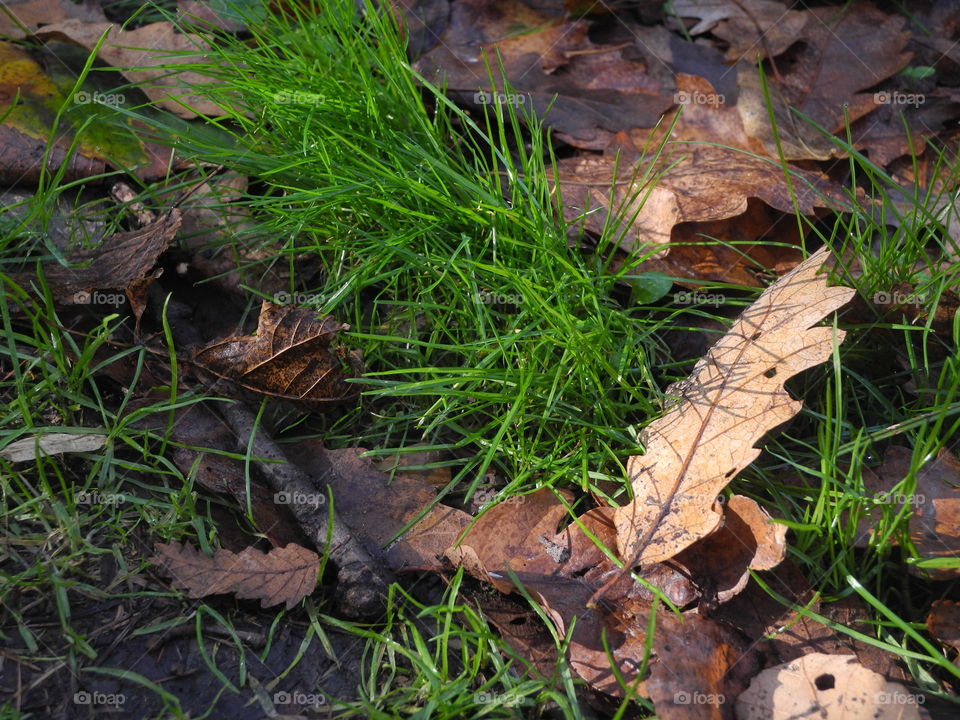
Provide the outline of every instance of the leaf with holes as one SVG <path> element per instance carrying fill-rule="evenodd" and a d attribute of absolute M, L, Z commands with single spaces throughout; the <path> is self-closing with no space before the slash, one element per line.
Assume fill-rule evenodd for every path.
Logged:
<path fill-rule="evenodd" d="M 688 378 L 667 391 L 679 399 L 670 410 L 646 428 L 644 442 L 646 454 L 629 458 L 628 471 L 635 500 L 615 510 L 618 551 L 629 563 L 665 561 L 718 528 L 722 515 L 716 500 L 722 489 L 762 452 L 755 445 L 764 435 L 792 418 L 803 405 L 789 396 L 783 384 L 799 372 L 825 361 L 845 334 L 828 327 L 811 327 L 851 299 L 855 291 L 846 287 L 828 287 L 818 272 L 829 255 L 824 247 L 766 290 L 697 364 Z"/>

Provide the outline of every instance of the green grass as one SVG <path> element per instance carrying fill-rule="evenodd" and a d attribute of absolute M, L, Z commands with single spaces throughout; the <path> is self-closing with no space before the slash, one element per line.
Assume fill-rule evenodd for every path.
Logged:
<path fill-rule="evenodd" d="M 182 156 L 250 175 L 252 184 L 241 202 L 258 222 L 213 251 L 236 253 L 254 315 L 269 271 L 286 271 L 289 293 L 351 325 L 345 341 L 363 352 L 367 368 L 360 407 L 324 418 L 271 408 L 272 419 L 290 440 L 322 434 L 329 446 L 361 445 L 382 456 L 427 447 L 448 451 L 454 478 L 441 494 L 471 495 L 488 472 L 496 472 L 504 496 L 550 485 L 625 501 L 623 461 L 638 450 L 637 431 L 660 414 L 664 386 L 691 368 L 675 358 L 665 332 L 693 325 L 696 314 L 726 319 L 696 306 L 672 306 L 657 278 L 637 275 L 638 255 L 612 266 L 617 223 L 586 251 L 577 223 L 565 223 L 553 184 L 553 147 L 544 123 L 508 105 L 469 115 L 412 72 L 394 27 L 368 5 L 362 16 L 348 0 L 338 0 L 290 21 L 257 13 L 250 43 L 220 33 L 211 62 L 194 68 L 217 78 L 204 92 L 227 111 L 199 128 L 165 114 L 144 116 Z M 166 399 L 135 407 L 131 395 L 108 397 L 94 371 L 125 358 L 146 363 L 144 351 L 107 342 L 120 319 L 107 317 L 96 327 L 70 327 L 43 286 L 31 292 L 6 281 L 0 349 L 0 445 L 34 433 L 104 428 L 111 440 L 103 451 L 80 457 L 42 459 L 29 467 L 1 464 L 0 521 L 9 540 L 0 548 L 0 606 L 13 615 L 39 595 L 49 595 L 73 667 L 96 666 L 95 653 L 71 611 L 80 600 L 143 596 L 158 591 L 99 585 L 93 566 L 108 554 L 128 580 L 143 572 L 146 539 L 188 539 L 206 549 L 219 543 L 209 498 L 168 461 L 164 434 L 140 429 L 137 421 L 199 398 L 188 386 L 160 388 Z M 860 467 L 877 462 L 888 443 L 914 447 L 915 468 L 956 436 L 960 419 L 960 321 L 946 335 L 907 318 L 844 313 L 839 323 L 849 334 L 831 361 L 790 384 L 806 409 L 733 486 L 757 499 L 791 527 L 790 552 L 827 600 L 857 595 L 873 610 L 874 623 L 853 630 L 903 657 L 922 686 L 957 670 L 917 632 L 916 604 L 903 580 L 902 565 L 914 553 L 906 539 L 907 514 L 885 505 L 878 538 L 864 553 L 852 551 L 857 514 L 876 501 L 864 491 Z M 426 606 L 395 586 L 386 624 L 367 628 L 316 614 L 308 642 L 322 642 L 322 628 L 347 628 L 367 645 L 359 703 L 336 701 L 345 717 L 516 717 L 552 702 L 565 717 L 579 717 L 574 678 L 562 662 L 554 685 L 525 679 L 522 664 L 462 597 L 458 573 L 440 605 Z M 902 197 L 889 175 L 838 139 L 849 152 L 851 183 L 866 190 L 854 213 L 810 224 L 809 236 L 858 261 L 860 272 L 843 263 L 834 275 L 868 299 L 905 281 L 934 308 L 945 289 L 957 286 L 957 260 L 940 265 L 938 255 L 958 252 L 948 235 L 934 232 L 945 193 Z M 30 230 L 0 214 L 0 271 L 18 270 L 52 251 L 41 232 L 53 202 L 83 185 L 54 182 L 27 206 L 41 226 Z M 19 640 L 38 658 L 58 655 L 24 623 Z M 86 506 L 74 501 L 79 492 L 121 493 L 126 503 Z M 170 184 L 138 188 L 161 211 Z M 746 304 L 757 290 L 706 285 Z M 513 708 L 478 702 L 477 693 L 510 697 Z M 956 180 L 957 159 L 941 154 L 939 163 Z M 320 273 L 301 273 L 306 256 L 319 259 Z M 894 491 L 910 495 L 916 479 L 909 475 Z M 922 394 L 902 389 L 912 372 Z M 893 213 L 901 220 L 895 231 L 882 221 Z M 176 701 L 165 698 L 168 714 L 180 716 Z M 266 249 L 266 259 L 250 260 L 247 252 Z"/>

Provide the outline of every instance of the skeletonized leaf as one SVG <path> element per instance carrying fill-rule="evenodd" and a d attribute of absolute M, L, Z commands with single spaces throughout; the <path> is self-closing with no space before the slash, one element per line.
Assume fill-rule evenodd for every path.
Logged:
<path fill-rule="evenodd" d="M 155 548 L 158 554 L 150 560 L 173 577 L 172 584 L 186 591 L 189 596 L 197 598 L 215 594 L 232 593 L 240 598 L 259 599 L 263 608 L 285 602 L 288 610 L 312 592 L 316 584 L 320 565 L 319 555 L 294 543 L 265 553 L 253 548 L 246 548 L 239 554 L 223 549 L 218 549 L 213 557 L 207 556 L 191 546 L 175 542 L 170 544 L 156 543 Z"/>
<path fill-rule="evenodd" d="M 340 401 L 357 394 L 358 386 L 344 382 L 357 368 L 358 360 L 341 352 L 333 343 L 338 332 L 346 327 L 329 316 L 319 317 L 316 312 L 307 308 L 275 305 L 265 301 L 262 306 L 256 335 L 228 337 L 196 352 L 195 361 L 209 372 L 232 381 L 247 389 L 313 408 Z"/>
<path fill-rule="evenodd" d="M 650 562 L 666 560 L 716 529 L 722 516 L 715 504 L 719 492 L 761 453 L 754 445 L 768 432 L 792 418 L 803 405 L 785 392 L 784 383 L 798 373 L 826 360 L 845 334 L 828 327 L 811 327 L 848 301 L 856 291 L 846 287 L 826 287 L 825 279 L 816 275 L 829 255 L 825 247 L 771 286 L 738 319 L 727 334 L 695 366 L 689 378 L 670 389 L 680 400 L 662 417 L 650 424 L 645 433 L 646 454 L 629 458 L 628 470 L 635 500 L 617 509 L 614 516 L 620 557 Z"/>

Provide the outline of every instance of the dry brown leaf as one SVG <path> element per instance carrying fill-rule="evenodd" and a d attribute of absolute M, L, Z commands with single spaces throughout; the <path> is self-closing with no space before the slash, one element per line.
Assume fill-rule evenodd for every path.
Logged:
<path fill-rule="evenodd" d="M 619 573 L 618 569 L 580 526 L 584 527 L 602 546 L 613 548 L 615 540 L 610 508 L 599 508 L 586 512 L 574 523 L 558 532 L 556 527 L 569 513 L 548 488 L 492 506 L 480 517 L 459 545 L 448 550 L 446 555 L 477 578 L 491 583 L 504 594 L 515 590 L 511 572 L 544 609 L 561 634 L 577 619 L 570 645 L 570 663 L 577 673 L 597 690 L 618 696 L 624 694 L 606 654 L 609 647 L 620 674 L 632 683 L 644 661 L 647 615 L 653 595 L 642 585 Z M 696 598 L 695 590 L 682 568 L 655 565 L 645 568 L 644 579 L 662 590 L 671 601 L 682 606 Z M 595 590 L 611 579 L 615 581 L 607 602 L 588 612 L 585 605 Z"/>
<path fill-rule="evenodd" d="M 817 273 L 830 254 L 824 247 L 769 288 L 743 313 L 730 330 L 694 368 L 689 378 L 671 389 L 680 399 L 665 415 L 649 425 L 645 432 L 646 454 L 629 458 L 628 471 L 635 500 L 615 511 L 619 557 L 652 562 L 666 560 L 716 529 L 722 516 L 715 506 L 718 493 L 761 453 L 754 445 L 768 432 L 792 418 L 803 405 L 788 394 L 783 385 L 790 377 L 827 359 L 845 334 L 828 327 L 812 327 L 852 298 L 856 291 L 846 287 L 827 287 L 825 279 Z"/>
<path fill-rule="evenodd" d="M 364 449 L 352 448 L 333 450 L 325 449 L 321 441 L 304 441 L 288 448 L 288 457 L 330 487 L 335 510 L 373 557 L 380 558 L 394 571 L 427 570 L 439 571 L 445 567 L 441 561 L 445 550 L 453 544 L 472 519 L 469 514 L 443 504 L 435 504 L 418 522 L 399 538 L 393 539 L 405 526 L 436 500 L 437 490 L 435 486 L 413 474 L 399 473 L 391 479 L 390 474 L 379 471 L 369 459 L 361 457 Z"/>
<path fill-rule="evenodd" d="M 822 603 L 802 571 L 789 558 L 774 570 L 763 573 L 763 582 L 773 591 L 789 601 L 792 605 L 783 605 L 755 581 L 751 580 L 744 591 L 731 600 L 720 605 L 710 614 L 713 619 L 736 627 L 755 643 L 764 656 L 764 666 L 779 665 L 810 653 L 835 654 L 853 654 L 861 665 L 892 679 L 909 680 L 898 657 L 836 630 L 830 626 L 804 616 L 796 608 L 805 608 L 824 617 L 839 626 L 854 627 L 870 622 L 870 613 L 858 597 L 847 597 L 832 603 Z"/>
<path fill-rule="evenodd" d="M 859 665 L 852 655 L 808 654 L 796 660 L 763 671 L 754 678 L 748 689 L 736 699 L 737 720 L 920 720 L 917 705 L 924 702 L 923 697 L 911 693 L 901 684 L 887 681 L 883 676 Z"/>
<path fill-rule="evenodd" d="M 937 600 L 932 605 L 926 623 L 928 631 L 932 636 L 945 645 L 949 645 L 956 650 L 960 650 L 960 603 L 947 600 Z"/>
<path fill-rule="evenodd" d="M 563 159 L 557 163 L 566 219 L 572 221 L 592 210 L 583 220 L 586 229 L 600 235 L 610 213 L 620 217 L 619 232 L 624 233 L 619 244 L 625 249 L 667 247 L 673 227 L 679 223 L 723 220 L 747 212 L 749 198 L 758 198 L 775 209 L 793 213 L 795 206 L 782 169 L 778 164 L 727 148 L 681 143 L 669 143 L 651 168 L 646 163 L 637 171 L 621 161 L 618 166 L 615 156 L 585 156 Z M 793 170 L 796 208 L 801 214 L 812 215 L 817 207 L 840 206 L 845 202 L 825 177 L 807 171 Z"/>
<path fill-rule="evenodd" d="M 260 600 L 262 608 L 285 602 L 288 610 L 312 592 L 317 582 L 321 559 L 314 551 L 293 544 L 264 553 L 253 548 L 248 548 L 237 554 L 221 548 L 211 558 L 191 546 L 175 542 L 169 544 L 155 543 L 157 555 L 150 559 L 152 563 L 161 567 L 173 577 L 172 584 L 186 591 L 188 596 L 196 598 L 223 593 L 233 593 L 239 598 Z"/>
<path fill-rule="evenodd" d="M 98 57 L 103 61 L 117 68 L 125 78 L 138 85 L 148 97 L 162 107 L 186 119 L 195 118 L 198 114 L 221 115 L 224 110 L 189 87 L 208 85 L 216 81 L 211 78 L 192 71 L 174 72 L 170 68 L 179 64 L 197 63 L 205 60 L 210 48 L 199 35 L 177 33 L 171 22 L 157 22 L 132 30 L 122 30 L 115 24 L 70 20 L 43 26 L 34 35 L 45 40 L 60 40 L 74 43 L 92 51 L 105 31 L 110 30 L 107 38 L 99 48 Z"/>
<path fill-rule="evenodd" d="M 716 594 L 716 602 L 725 602 L 744 589 L 750 577 L 749 570 L 767 570 L 777 566 L 786 556 L 786 525 L 773 522 L 769 515 L 752 499 L 737 494 L 724 501 L 723 524 L 715 531 L 678 554 L 675 559 L 690 571 L 700 587 L 709 586 Z"/>
<path fill-rule="evenodd" d="M 159 257 L 176 235 L 181 223 L 180 211 L 174 208 L 151 224 L 133 231 L 118 233 L 104 239 L 97 247 L 73 252 L 67 257 L 70 267 L 51 262 L 44 264 L 43 271 L 46 281 L 57 298 L 73 304 L 86 304 L 98 300 L 90 291 L 102 289 L 125 289 L 143 278 L 156 263 Z M 17 282 L 28 285 L 32 278 L 26 275 L 17 275 Z"/>
<path fill-rule="evenodd" d="M 360 385 L 345 382 L 347 377 L 355 376 L 360 370 L 358 358 L 346 354 L 341 347 L 334 345 L 337 334 L 347 327 L 328 316 L 320 318 L 314 310 L 290 306 L 281 306 L 263 301 L 256 334 L 230 337 L 213 343 L 195 353 L 194 360 L 199 366 L 217 376 L 234 382 L 245 389 L 312 408 L 324 407 L 333 402 L 340 402 L 357 394 Z"/>
<path fill-rule="evenodd" d="M 726 55 L 727 62 L 735 62 L 743 58 L 755 63 L 758 57 L 773 57 L 780 54 L 796 41 L 810 18 L 806 13 L 790 9 L 782 3 L 768 0 L 674 0 L 670 7 L 679 17 L 696 18 L 700 21 L 687 31 L 692 35 L 710 32 L 729 43 Z"/>
<path fill-rule="evenodd" d="M 106 18 L 99 3 L 94 0 L 87 0 L 77 3 L 67 0 L 5 0 L 0 7 L 0 36 L 22 39 L 33 33 L 41 26 L 71 20 L 93 23 L 105 22 Z"/>
<path fill-rule="evenodd" d="M 653 702 L 659 720 L 734 720 L 734 702 L 760 668 L 758 653 L 747 651 L 744 639 L 733 629 L 697 614 L 688 613 L 680 621 L 671 613 L 662 610 L 658 615 L 654 643 L 656 655 L 646 687 Z"/>

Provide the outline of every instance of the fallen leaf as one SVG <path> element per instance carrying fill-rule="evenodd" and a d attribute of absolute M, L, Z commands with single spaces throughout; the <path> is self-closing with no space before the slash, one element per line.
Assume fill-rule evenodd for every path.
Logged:
<path fill-rule="evenodd" d="M 956 650 L 960 650 L 960 603 L 947 600 L 937 600 L 932 605 L 926 621 L 927 628 L 930 634 L 944 645 L 948 645 Z"/>
<path fill-rule="evenodd" d="M 917 704 L 924 703 L 923 697 L 909 692 L 903 685 L 888 681 L 881 675 L 859 665 L 852 655 L 808 654 L 799 659 L 760 672 L 736 701 L 737 720 L 920 720 Z"/>
<path fill-rule="evenodd" d="M 223 109 L 198 93 L 196 88 L 216 82 L 210 77 L 192 71 L 174 72 L 174 66 L 205 61 L 210 50 L 208 44 L 198 35 L 177 33 L 171 22 L 161 21 L 130 30 L 122 30 L 115 24 L 68 20 L 63 22 L 45 25 L 34 34 L 44 40 L 60 40 L 77 44 L 92 52 L 105 32 L 110 32 L 98 51 L 99 59 L 117 68 L 123 76 L 140 88 L 157 105 L 186 119 L 195 118 L 198 114 L 223 115 Z"/>
<path fill-rule="evenodd" d="M 768 570 L 777 566 L 786 556 L 786 525 L 773 522 L 769 515 L 753 500 L 743 496 L 735 495 L 723 501 L 723 523 L 718 529 L 677 554 L 676 558 L 695 578 L 699 587 L 710 587 L 719 603 L 725 602 L 744 589 L 750 577 L 749 570 Z"/>
<path fill-rule="evenodd" d="M 652 666 L 646 687 L 653 702 L 659 720 L 734 720 L 734 699 L 744 691 L 760 666 L 758 653 L 747 651 L 747 643 L 735 630 L 697 614 L 686 614 L 681 621 L 671 614 L 663 611 L 658 614 L 654 643 L 657 660 Z"/>
<path fill-rule="evenodd" d="M 39 28 L 44 25 L 70 20 L 94 23 L 105 22 L 106 18 L 99 3 L 94 0 L 84 0 L 78 3 L 71 0 L 6 0 L 0 7 L 0 36 L 22 39 L 32 34 Z"/>
<path fill-rule="evenodd" d="M 372 556 L 381 558 L 394 571 L 430 570 L 439 571 L 444 569 L 442 558 L 445 550 L 453 544 L 469 523 L 472 517 L 460 510 L 436 502 L 437 488 L 424 478 L 399 471 L 393 478 L 387 473 L 379 471 L 369 459 L 361 457 L 363 449 L 351 448 L 332 450 L 325 448 L 321 441 L 303 441 L 287 448 L 288 457 L 331 488 L 335 510 Z M 432 506 L 419 521 L 397 539 L 396 535 L 428 506 Z"/>
<path fill-rule="evenodd" d="M 622 249 L 649 248 L 666 252 L 674 226 L 682 222 L 723 220 L 747 212 L 749 198 L 758 198 L 775 209 L 791 213 L 795 210 L 811 216 L 817 207 L 839 206 L 845 203 L 826 178 L 810 172 L 791 169 L 795 194 L 793 198 L 780 165 L 732 149 L 684 143 L 670 143 L 655 161 L 643 161 L 633 168 L 619 163 L 615 157 L 586 156 L 563 159 L 557 163 L 559 183 L 562 192 L 565 218 L 570 222 L 582 220 L 587 230 L 601 235 L 610 215 L 620 219 L 616 228 Z"/>
<path fill-rule="evenodd" d="M 830 252 L 824 247 L 769 288 L 742 314 L 727 334 L 699 361 L 688 378 L 668 391 L 680 399 L 665 415 L 647 426 L 644 441 L 646 454 L 629 458 L 628 472 L 635 500 L 615 510 L 619 557 L 650 562 L 666 560 L 716 529 L 722 517 L 713 506 L 720 491 L 761 453 L 755 445 L 764 435 L 793 417 L 802 405 L 787 393 L 783 384 L 792 376 L 827 359 L 844 332 L 812 325 L 850 300 L 856 291 L 845 287 L 828 288 L 823 277 L 817 274 Z"/>
<path fill-rule="evenodd" d="M 736 62 L 743 58 L 754 63 L 759 58 L 774 57 L 782 53 L 797 40 L 810 17 L 807 13 L 790 9 L 782 3 L 768 0 L 675 0 L 670 7 L 679 17 L 696 18 L 700 21 L 688 30 L 690 35 L 698 35 L 708 31 L 728 43 L 726 58 L 728 62 Z"/>
<path fill-rule="evenodd" d="M 263 608 L 282 603 L 290 609 L 311 593 L 316 585 L 320 566 L 320 557 L 311 550 L 293 544 L 264 553 L 253 548 L 248 548 L 237 554 L 221 548 L 211 558 L 191 546 L 174 542 L 169 544 L 155 543 L 156 556 L 150 558 L 151 563 L 160 567 L 173 578 L 172 585 L 185 590 L 190 597 L 198 598 L 216 594 L 231 593 L 242 599 L 259 599 Z"/>
<path fill-rule="evenodd" d="M 911 55 L 904 50 L 911 34 L 904 29 L 905 17 L 886 14 L 863 1 L 843 8 L 824 7 L 808 10 L 813 19 L 806 23 L 790 68 L 781 81 L 768 84 L 769 96 L 780 137 L 774 137 L 766 99 L 756 71 L 739 73 L 738 78 L 742 92 L 738 104 L 747 134 L 763 142 L 769 155 L 775 158 L 780 149 L 788 159 L 800 158 L 827 159 L 840 153 L 834 142 L 792 112 L 790 107 L 797 110 L 829 133 L 840 133 L 847 121 L 852 122 L 876 109 L 882 102 L 874 92 L 863 93 L 901 70 L 909 63 Z"/>
<path fill-rule="evenodd" d="M 598 508 L 584 513 L 576 522 L 557 532 L 557 526 L 569 511 L 547 488 L 497 504 L 485 511 L 458 545 L 446 551 L 452 563 L 462 565 L 474 576 L 492 584 L 503 593 L 514 592 L 514 576 L 546 612 L 562 635 L 576 619 L 569 650 L 571 667 L 598 691 L 623 696 L 623 690 L 608 658 L 608 647 L 621 676 L 632 684 L 644 662 L 647 619 L 653 594 L 644 586 L 623 575 L 597 544 L 612 548 L 615 542 L 611 508 Z M 683 568 L 652 565 L 644 569 L 644 580 L 662 590 L 676 605 L 686 605 L 697 596 Z M 607 602 L 592 610 L 585 607 L 592 594 L 610 579 L 615 581 Z"/>
<path fill-rule="evenodd" d="M 766 666 L 779 665 L 810 653 L 855 655 L 858 662 L 873 671 L 894 679 L 908 680 L 898 657 L 836 630 L 832 627 L 805 616 L 799 610 L 804 608 L 822 616 L 829 621 L 845 627 L 866 627 L 871 621 L 869 612 L 858 597 L 847 597 L 831 603 L 823 603 L 797 565 L 788 559 L 772 570 L 765 571 L 759 576 L 770 589 L 791 604 L 783 605 L 768 593 L 757 581 L 751 580 L 743 592 L 717 607 L 710 615 L 713 619 L 736 627 L 757 646 L 764 656 Z"/>
<path fill-rule="evenodd" d="M 359 361 L 334 344 L 337 334 L 347 327 L 328 316 L 320 317 L 313 310 L 291 306 L 282 306 L 263 301 L 256 334 L 230 337 L 210 344 L 194 353 L 194 362 L 210 373 L 229 380 L 248 390 L 312 408 L 317 408 L 355 396 L 359 391 L 359 385 L 344 382 L 359 371 Z"/>
<path fill-rule="evenodd" d="M 106 443 L 107 435 L 96 433 L 85 433 L 81 434 L 67 433 L 47 433 L 11 442 L 0 449 L 0 456 L 13 463 L 31 461 L 40 456 L 48 456 L 69 453 L 92 452 L 102 448 Z"/>
<path fill-rule="evenodd" d="M 76 78 L 64 64 L 70 54 L 61 52 L 54 58 L 48 47 L 32 53 L 6 42 L 0 42 L 0 172 L 12 185 L 37 182 L 46 161 L 47 172 L 55 172 L 66 162 L 66 177 L 76 179 L 102 173 L 107 165 L 134 172 L 143 179 L 154 179 L 167 170 L 170 153 L 138 137 L 128 120 L 119 120 L 114 104 L 125 103 L 125 95 L 94 84 L 89 78 L 75 90 Z M 50 137 L 55 125 L 57 130 L 52 143 Z"/>
<path fill-rule="evenodd" d="M 174 208 L 151 224 L 137 230 L 115 234 L 104 239 L 97 247 L 73 252 L 67 257 L 68 267 L 50 261 L 43 265 L 44 278 L 57 298 L 73 304 L 86 304 L 99 301 L 92 291 L 103 289 L 125 289 L 145 276 L 175 236 L 181 221 L 180 212 Z M 18 283 L 28 285 L 32 280 L 32 276 L 18 274 Z"/>

